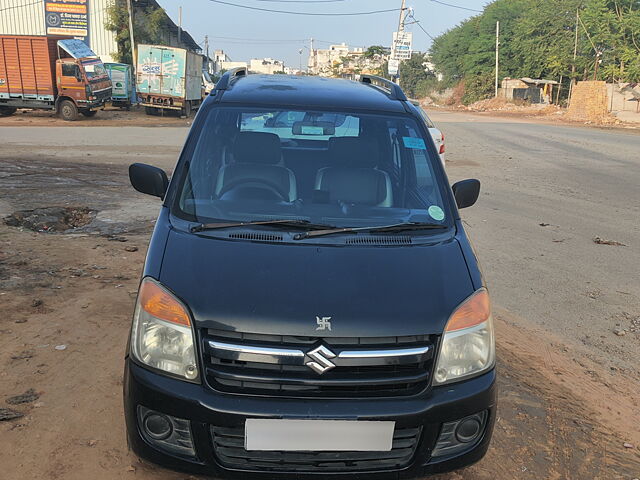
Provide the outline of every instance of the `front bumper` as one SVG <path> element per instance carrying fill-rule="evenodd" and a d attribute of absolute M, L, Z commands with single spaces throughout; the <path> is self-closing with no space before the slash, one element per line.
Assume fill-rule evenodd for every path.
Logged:
<path fill-rule="evenodd" d="M 259 478 L 268 479 L 332 478 L 403 479 L 412 478 L 459 469 L 480 460 L 488 449 L 496 413 L 496 401 L 495 370 L 476 378 L 456 384 L 433 388 L 423 394 L 411 397 L 339 399 L 304 399 L 252 396 L 218 393 L 205 386 L 176 380 L 144 369 L 127 357 L 125 366 L 124 387 L 124 402 L 129 444 L 135 453 L 145 459 L 171 469 L 224 478 Z M 396 422 L 396 428 L 421 426 L 422 432 L 414 457 L 407 467 L 399 470 L 350 472 L 268 472 L 252 470 L 231 470 L 221 466 L 215 455 L 210 430 L 211 425 L 222 427 L 242 427 L 247 418 L 266 418 L 391 420 Z M 197 459 L 189 460 L 168 454 L 153 447 L 140 433 L 136 413 L 140 405 L 172 416 L 189 420 Z M 471 450 L 456 456 L 431 459 L 431 452 L 436 443 L 442 424 L 485 410 L 489 412 L 485 430 L 479 441 Z"/>

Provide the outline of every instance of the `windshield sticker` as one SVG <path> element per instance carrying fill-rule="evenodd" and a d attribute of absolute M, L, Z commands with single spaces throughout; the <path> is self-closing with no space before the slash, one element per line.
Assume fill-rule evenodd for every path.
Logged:
<path fill-rule="evenodd" d="M 429 207 L 428 212 L 430 216 L 434 219 L 438 221 L 442 221 L 445 217 L 444 211 L 438 206 L 434 205 L 433 205 Z"/>
<path fill-rule="evenodd" d="M 302 125 L 301 128 L 301 134 L 304 135 L 323 135 L 324 133 L 324 128 L 321 126 L 312 126 Z"/>
<path fill-rule="evenodd" d="M 403 141 L 404 145 L 406 148 L 415 149 L 426 150 L 426 146 L 424 140 L 420 138 L 407 137 L 403 137 Z"/>

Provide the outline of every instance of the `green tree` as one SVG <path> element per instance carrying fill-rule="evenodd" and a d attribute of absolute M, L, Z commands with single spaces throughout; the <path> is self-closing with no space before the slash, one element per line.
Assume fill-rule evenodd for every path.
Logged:
<path fill-rule="evenodd" d="M 133 64 L 133 57 L 131 49 L 129 26 L 129 15 L 126 0 L 112 0 L 108 6 L 106 12 L 106 20 L 105 25 L 106 29 L 115 33 L 115 39 L 118 47 L 118 51 L 112 53 L 117 62 Z M 144 10 L 136 9 L 134 13 L 134 30 L 136 43 L 164 44 L 165 40 L 165 33 L 167 29 L 168 18 L 165 12 L 162 8 L 157 8 L 149 7 Z"/>
<path fill-rule="evenodd" d="M 417 97 L 420 92 L 420 85 L 424 85 L 424 82 L 434 78 L 433 74 L 425 69 L 426 58 L 424 54 L 418 52 L 414 52 L 411 59 L 402 61 L 399 69 L 400 83 L 407 96 L 412 97 Z"/>

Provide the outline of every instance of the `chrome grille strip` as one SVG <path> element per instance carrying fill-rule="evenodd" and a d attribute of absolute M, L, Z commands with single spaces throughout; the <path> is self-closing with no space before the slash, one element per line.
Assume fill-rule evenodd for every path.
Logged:
<path fill-rule="evenodd" d="M 208 344 L 215 357 L 224 359 L 283 365 L 304 365 L 306 353 L 298 349 L 264 347 L 249 345 L 241 345 L 209 340 Z M 337 357 L 331 360 L 337 366 L 353 366 L 397 364 L 408 364 L 423 361 L 431 354 L 431 345 L 422 347 L 387 349 L 348 350 L 337 351 Z"/>

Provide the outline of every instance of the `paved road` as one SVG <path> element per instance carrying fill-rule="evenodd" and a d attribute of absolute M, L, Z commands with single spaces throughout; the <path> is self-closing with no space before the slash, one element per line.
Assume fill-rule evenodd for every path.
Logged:
<path fill-rule="evenodd" d="M 594 359 L 608 368 L 626 367 L 637 378 L 640 354 L 638 333 L 618 336 L 613 333 L 618 324 L 629 332 L 633 319 L 640 319 L 640 134 L 522 121 L 448 112 L 435 112 L 431 117 L 445 133 L 447 142 L 447 167 L 451 182 L 471 176 L 482 180 L 482 194 L 477 205 L 463 212 L 483 265 L 495 303 L 561 337 L 567 344 L 580 346 Z M 596 236 L 620 242 L 627 246 L 611 246 L 593 243 Z"/>

